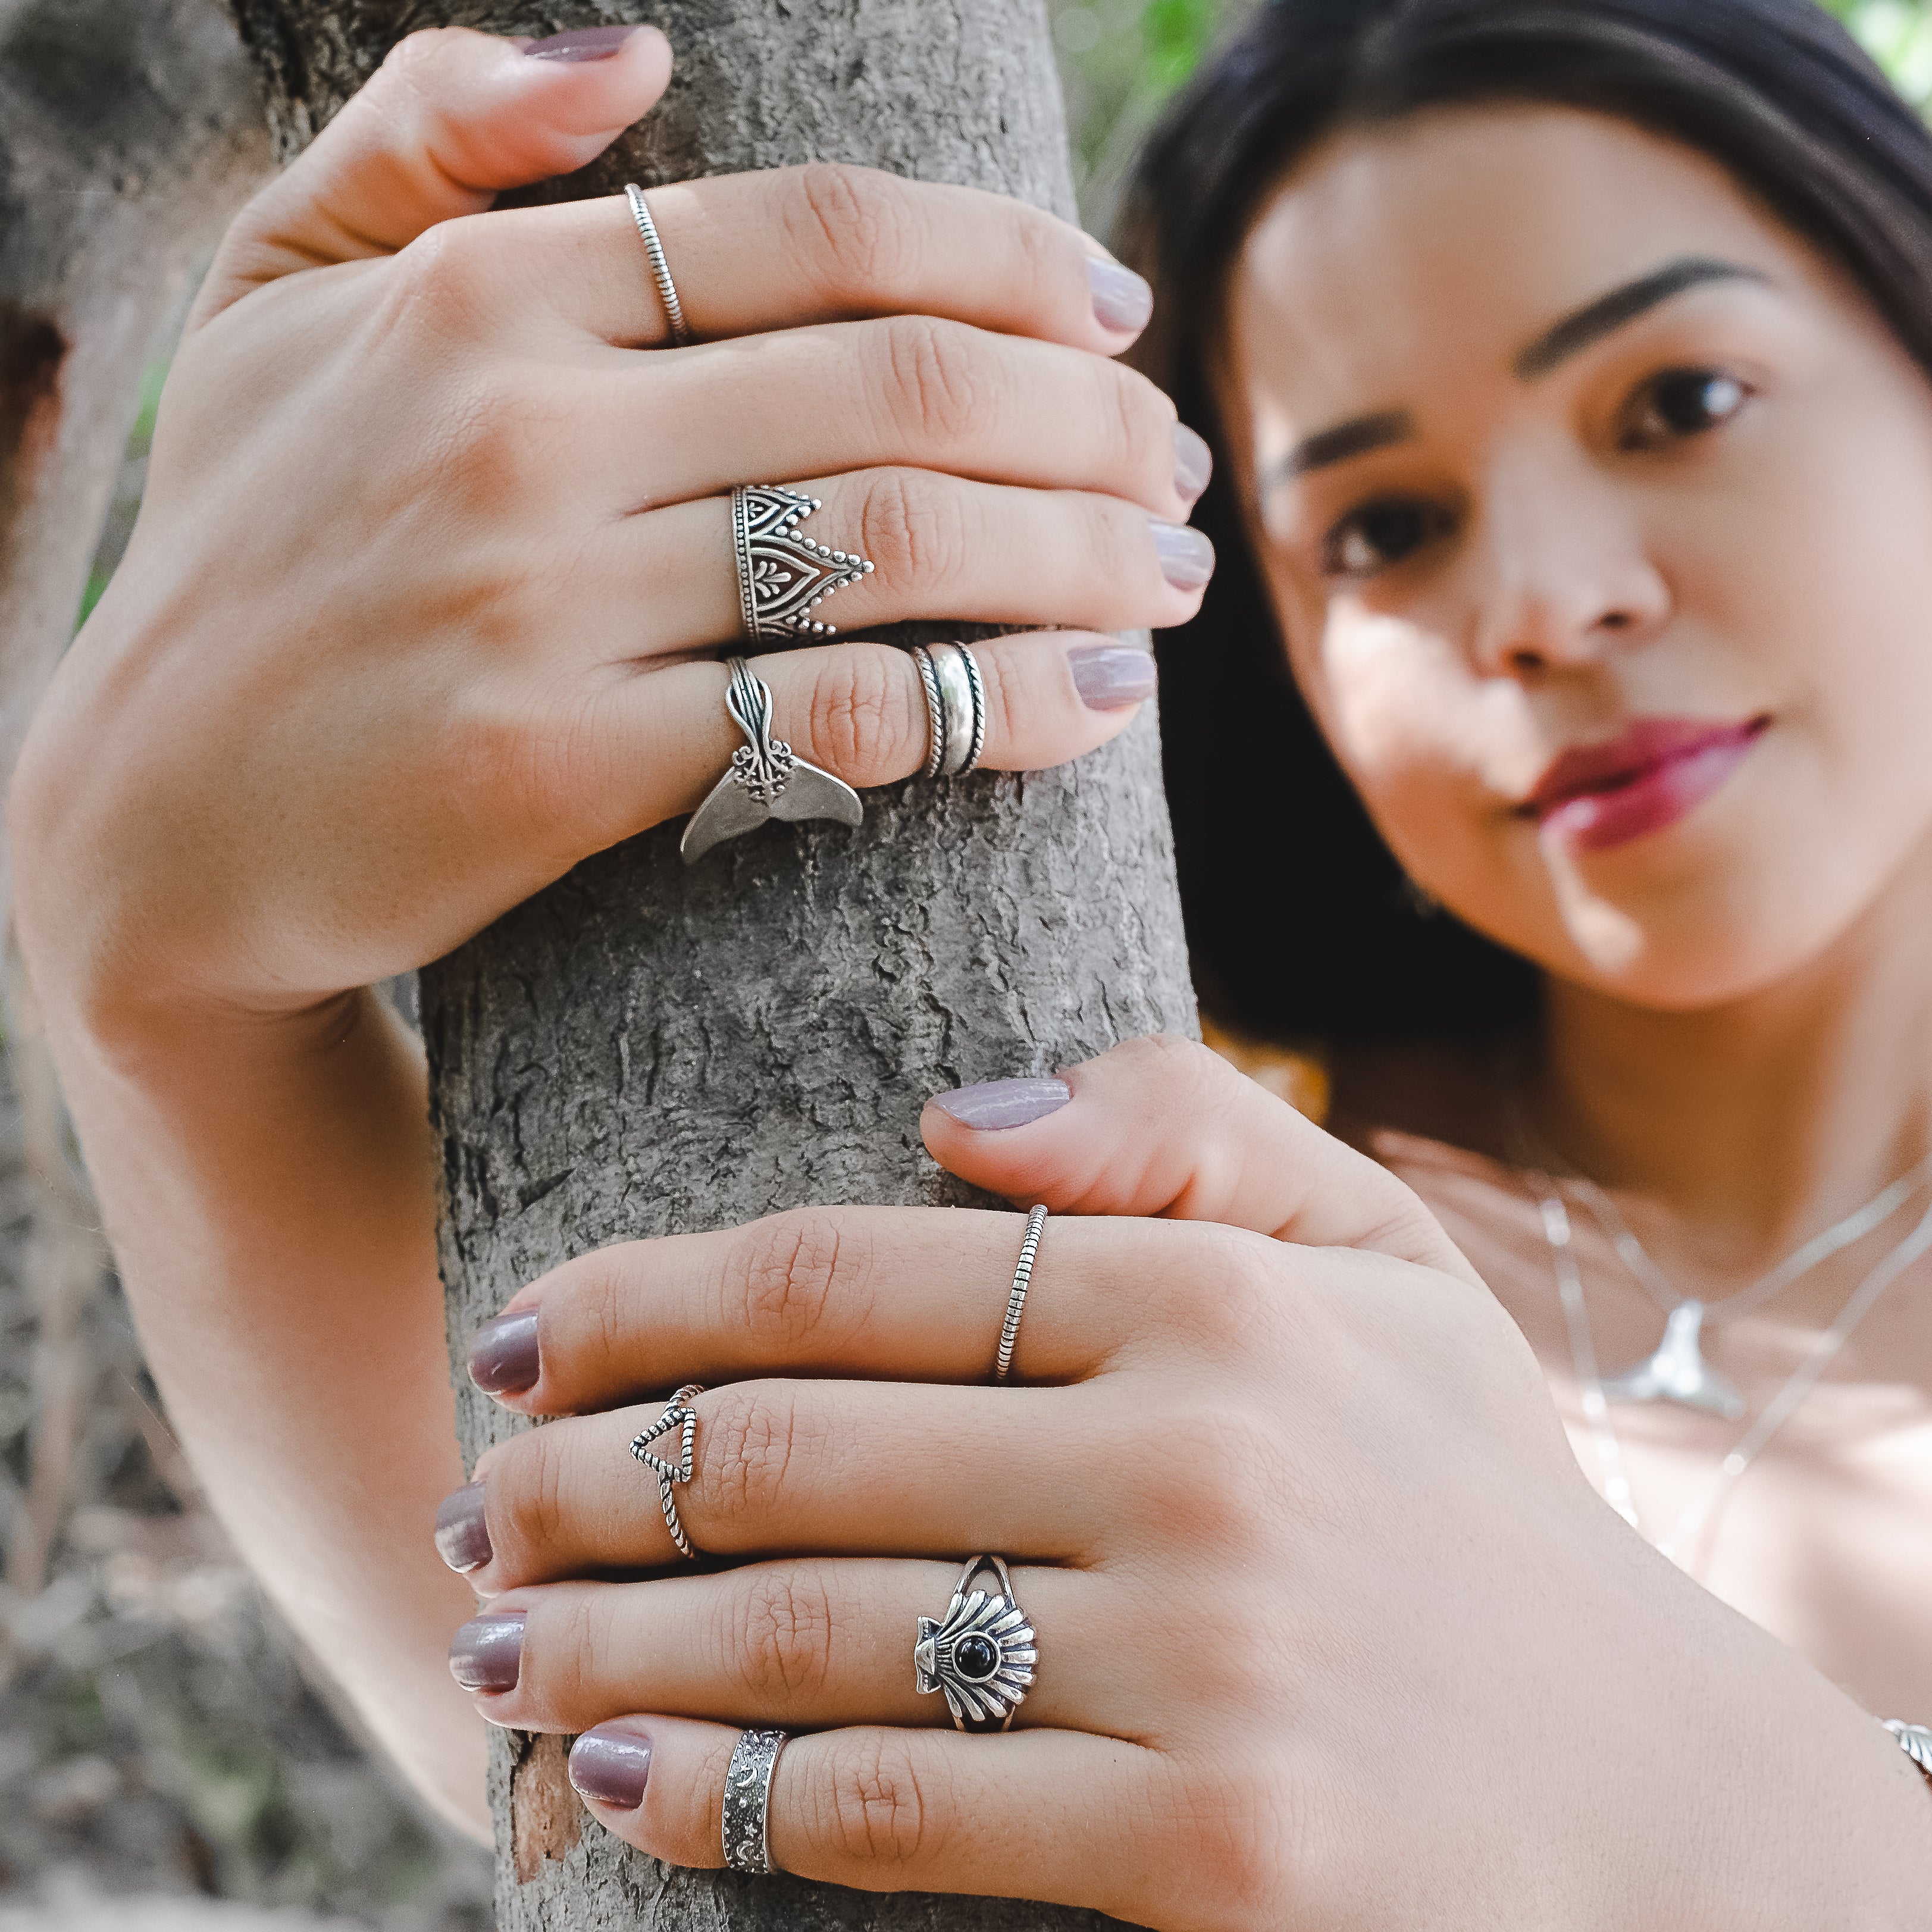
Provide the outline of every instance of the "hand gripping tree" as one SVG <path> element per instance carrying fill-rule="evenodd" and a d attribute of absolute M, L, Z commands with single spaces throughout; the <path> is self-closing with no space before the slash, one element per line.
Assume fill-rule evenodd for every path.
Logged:
<path fill-rule="evenodd" d="M 1024 776 L 982 775 L 871 794 L 860 829 L 769 826 L 683 868 L 673 824 L 590 860 L 423 975 L 423 1014 L 445 1181 L 441 1250 L 453 1338 L 464 1337 L 526 1280 L 568 1256 L 608 1240 L 721 1226 L 806 1202 L 946 1202 L 968 1198 L 923 1156 L 916 1121 L 928 1094 L 966 1081 L 1046 1070 L 1148 1030 L 1192 1030 L 1192 1011 L 1152 716 L 1079 766 Z M 1042 0 L 620 0 L 566 10 L 480 0 L 231 0 L 267 84 L 272 128 L 285 156 L 302 146 L 409 31 L 445 24 L 530 34 L 648 17 L 668 32 L 679 64 L 666 100 L 592 169 L 541 192 L 556 199 L 751 168 L 836 159 L 1010 193 L 1070 214 L 1064 134 Z M 1092 1916 L 1012 1902 L 860 1894 L 791 1880 L 669 1870 L 590 1827 L 565 1781 L 560 1742 L 504 1734 L 494 1746 L 490 1795 L 500 1838 L 500 1932 L 590 1932 L 590 1928 L 921 1928 L 922 1932 L 1004 1932 L 1095 1924 Z M 463 1383 L 464 1450 L 472 1457 L 515 1424 Z M 988 1364 L 997 1336 L 999 1284 L 988 1284 Z M 640 256 L 638 301 L 653 299 Z"/>

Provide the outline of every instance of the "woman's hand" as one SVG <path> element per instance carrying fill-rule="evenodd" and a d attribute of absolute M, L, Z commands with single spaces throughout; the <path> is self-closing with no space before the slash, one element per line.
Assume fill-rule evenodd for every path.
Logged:
<path fill-rule="evenodd" d="M 1792 1879 L 1792 1765 L 1849 1762 L 1906 1818 L 1924 1802 L 1888 1738 L 1811 1671 L 1653 1556 L 1590 1492 L 1572 1459 L 1530 1350 L 1409 1190 L 1195 1048 L 1139 1042 L 1052 1083 L 947 1097 L 928 1113 L 928 1142 L 956 1172 L 1065 1210 L 1222 1216 L 1239 1225 L 1058 1216 L 1047 1222 L 1017 1341 L 1017 1387 L 986 1387 L 1020 1236 L 1012 1216 L 952 1210 L 812 1210 L 729 1232 L 608 1248 L 535 1283 L 478 1340 L 482 1378 L 523 1411 L 572 1415 L 494 1449 L 444 1510 L 442 1547 L 492 1602 L 458 1637 L 452 1664 L 494 1722 L 576 1732 L 573 1778 L 612 1832 L 674 1863 L 717 1865 L 724 1772 L 741 1725 L 794 1730 L 773 1783 L 770 1844 L 782 1869 L 855 1887 L 1015 1894 L 1093 1907 L 1152 1928 L 1749 1924 L 1773 1868 L 1800 1922 L 1864 1923 Z M 911 1670 L 917 1618 L 942 1615 L 964 1556 L 998 1552 L 1038 1633 L 1037 1678 L 1007 1736 L 958 1736 Z M 690 1378 L 715 1384 L 698 1400 L 695 1470 L 677 1505 L 698 1550 L 740 1567 L 686 1572 L 628 1442 L 663 1406 L 616 1406 Z M 658 1581 L 563 1581 L 660 1567 Z M 1036 1114 L 1005 1131 L 971 1121 Z"/>
<path fill-rule="evenodd" d="M 1149 382 L 1107 359 L 1132 338 L 1138 281 L 1063 222 L 998 196 L 831 167 L 715 179 L 654 191 L 651 202 L 699 346 L 658 352 L 666 324 L 623 199 L 484 214 L 496 190 L 582 165 L 654 103 L 670 68 L 662 35 L 641 29 L 614 59 L 578 64 L 526 58 L 514 43 L 451 29 L 415 36 L 230 232 L 170 378 L 140 528 L 111 588 L 64 664 L 26 752 L 14 806 L 26 922 L 43 978 L 76 990 L 98 1024 L 184 998 L 219 1009 L 289 1012 L 436 957 L 592 852 L 695 806 L 738 745 L 714 654 L 740 631 L 728 493 L 740 482 L 794 482 L 824 500 L 809 533 L 874 560 L 875 572 L 824 608 L 844 632 L 920 614 L 1053 626 L 1166 626 L 1191 614 L 1210 566 L 1205 541 L 1179 527 L 1204 480 L 1202 449 Z M 1150 659 L 1077 631 L 1014 636 L 978 647 L 988 691 L 988 766 L 1038 768 L 1076 757 L 1119 731 L 1152 685 Z M 925 757 L 926 712 L 912 662 L 883 646 L 844 643 L 766 659 L 778 732 L 806 757 L 861 788 L 908 777 Z"/>

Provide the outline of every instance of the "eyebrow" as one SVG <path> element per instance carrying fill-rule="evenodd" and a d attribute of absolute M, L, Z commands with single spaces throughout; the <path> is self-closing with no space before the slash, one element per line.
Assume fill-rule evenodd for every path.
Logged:
<path fill-rule="evenodd" d="M 1512 363 L 1514 374 L 1527 381 L 1548 374 L 1566 360 L 1663 302 L 1695 286 L 1716 282 L 1742 280 L 1765 283 L 1769 279 L 1760 271 L 1713 258 L 1685 257 L 1616 287 L 1562 318 L 1522 350 Z"/>
<path fill-rule="evenodd" d="M 1378 412 L 1351 419 L 1302 440 L 1274 466 L 1268 482 L 1268 487 L 1329 465 L 1412 438 L 1417 433 L 1417 424 L 1411 411 L 1401 409 Z"/>
<path fill-rule="evenodd" d="M 1716 282 L 1743 280 L 1765 284 L 1770 279 L 1761 271 L 1714 258 L 1684 257 L 1614 288 L 1561 319 L 1517 354 L 1511 366 L 1519 380 L 1533 380 L 1659 304 L 1694 287 Z M 1408 440 L 1418 434 L 1413 412 L 1399 408 L 1365 414 L 1307 437 L 1273 466 L 1263 484 L 1264 491 L 1308 472 Z"/>

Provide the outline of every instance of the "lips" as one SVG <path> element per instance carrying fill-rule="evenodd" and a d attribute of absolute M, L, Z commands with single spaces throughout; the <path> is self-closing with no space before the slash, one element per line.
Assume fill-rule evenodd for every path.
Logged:
<path fill-rule="evenodd" d="M 1615 740 L 1570 748 L 1551 763 L 1520 809 L 1538 820 L 1543 833 L 1577 850 L 1601 851 L 1675 824 L 1720 787 L 1748 754 L 1769 721 L 1762 717 L 1726 724 L 1697 719 L 1654 717 L 1636 720 Z"/>

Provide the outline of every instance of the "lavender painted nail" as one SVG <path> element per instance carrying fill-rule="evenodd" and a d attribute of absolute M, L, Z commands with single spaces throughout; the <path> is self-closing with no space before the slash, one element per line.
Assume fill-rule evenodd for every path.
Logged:
<path fill-rule="evenodd" d="M 1124 708 L 1152 697 L 1156 688 L 1156 670 L 1151 652 L 1135 646 L 1115 644 L 1077 646 L 1068 650 L 1068 663 L 1083 704 L 1089 709 L 1106 710 Z"/>
<path fill-rule="evenodd" d="M 485 1516 L 485 1486 L 481 1481 L 468 1484 L 446 1497 L 438 1508 L 434 1535 L 436 1546 L 448 1566 L 458 1573 L 466 1573 L 490 1562 L 494 1552 Z"/>
<path fill-rule="evenodd" d="M 502 1692 L 514 1689 L 518 1682 L 526 1616 L 523 1612 L 496 1612 L 476 1617 L 462 1625 L 452 1640 L 449 1653 L 450 1670 L 460 1685 L 471 1691 Z"/>
<path fill-rule="evenodd" d="M 1120 264 L 1096 257 L 1088 257 L 1086 264 L 1094 313 L 1103 327 L 1117 332 L 1136 333 L 1144 328 L 1152 314 L 1153 292 L 1146 279 Z"/>
<path fill-rule="evenodd" d="M 520 1394 L 536 1384 L 540 1372 L 537 1311 L 531 1310 L 498 1316 L 476 1331 L 470 1344 L 467 1368 L 472 1380 L 482 1390 L 491 1394 Z"/>
<path fill-rule="evenodd" d="M 1191 503 L 1204 491 L 1213 473 L 1213 459 L 1210 446 L 1203 438 L 1184 424 L 1175 423 L 1172 432 L 1174 462 L 1174 478 L 1177 492 Z"/>
<path fill-rule="evenodd" d="M 631 37 L 640 29 L 634 26 L 615 26 L 572 30 L 534 40 L 522 50 L 527 58 L 577 64 L 613 58 Z"/>
<path fill-rule="evenodd" d="M 1206 584 L 1214 574 L 1215 557 L 1212 542 L 1204 534 L 1190 527 L 1149 518 L 1154 548 L 1165 578 L 1172 584 L 1183 590 L 1196 590 Z"/>
<path fill-rule="evenodd" d="M 620 1720 L 601 1724 L 578 1737 L 568 1757 L 568 1775 L 574 1788 L 585 1796 L 620 1809 L 634 1810 L 643 1801 L 647 1784 L 652 1747 L 648 1733 L 633 1723 Z"/>
<path fill-rule="evenodd" d="M 934 1104 L 964 1126 L 978 1130 L 1001 1130 L 1028 1124 L 1058 1110 L 1071 1099 L 1071 1090 L 1063 1081 L 1048 1078 L 1022 1078 L 974 1084 L 933 1096 Z"/>

